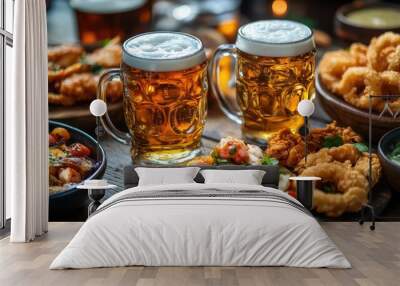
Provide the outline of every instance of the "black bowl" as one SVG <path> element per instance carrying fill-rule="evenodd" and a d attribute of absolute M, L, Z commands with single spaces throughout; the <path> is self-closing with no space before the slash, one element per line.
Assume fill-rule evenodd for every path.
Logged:
<path fill-rule="evenodd" d="M 73 184 L 65 189 L 49 196 L 49 221 L 55 221 L 80 220 L 81 215 L 77 215 L 77 210 L 82 210 L 85 215 L 86 211 L 89 201 L 87 194 L 87 191 L 78 189 Z M 71 134 L 71 138 L 68 143 L 69 144 L 76 142 L 82 143 L 92 150 L 91 158 L 96 161 L 96 166 L 94 170 L 85 180 L 102 178 L 106 168 L 106 155 L 104 150 L 93 137 L 81 130 L 63 123 L 53 121 L 49 121 L 49 131 L 57 127 L 62 127 L 68 130 Z M 99 152 L 99 155 L 97 159 L 97 152 Z"/>
<path fill-rule="evenodd" d="M 386 28 L 375 28 L 360 26 L 353 23 L 347 18 L 347 14 L 360 9 L 369 8 L 379 7 L 396 9 L 400 9 L 400 5 L 393 4 L 389 3 L 366 3 L 359 1 L 355 1 L 354 3 L 348 4 L 342 6 L 336 11 L 335 18 L 335 32 L 338 37 L 348 42 L 361 42 L 365 44 L 369 44 L 371 38 L 376 37 L 386 32 L 390 31 L 398 33 L 400 32 L 400 24 L 398 27 Z"/>
<path fill-rule="evenodd" d="M 396 142 L 400 141 L 400 126 L 386 133 L 380 140 L 378 144 L 378 153 L 381 163 L 383 167 L 384 174 L 389 184 L 393 190 L 400 192 L 400 164 L 394 162 L 388 158 L 388 154 L 392 151 Z"/>

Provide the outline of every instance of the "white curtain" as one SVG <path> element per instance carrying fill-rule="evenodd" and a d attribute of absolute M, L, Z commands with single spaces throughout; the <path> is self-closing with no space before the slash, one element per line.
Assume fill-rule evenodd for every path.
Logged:
<path fill-rule="evenodd" d="M 10 242 L 28 242 L 47 231 L 48 222 L 48 115 L 47 94 L 48 90 L 47 75 L 47 33 L 45 0 L 16 0 L 15 4 L 14 29 L 14 46 L 13 50 L 14 62 L 12 89 L 12 94 L 6 98 L 6 187 L 11 189 L 11 233 Z"/>

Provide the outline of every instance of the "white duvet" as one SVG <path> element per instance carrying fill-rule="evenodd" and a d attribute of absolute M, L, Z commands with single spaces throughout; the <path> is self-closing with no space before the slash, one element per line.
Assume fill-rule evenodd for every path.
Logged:
<path fill-rule="evenodd" d="M 181 190 L 201 191 L 206 192 L 211 189 L 219 191 L 260 190 L 279 196 L 289 201 L 298 202 L 279 190 L 260 186 L 231 184 L 183 184 L 174 185 L 135 187 L 116 194 L 101 205 L 98 212 L 87 220 L 73 239 L 51 264 L 50 269 L 108 267 L 135 265 L 156 266 L 278 266 L 351 268 L 350 264 L 313 217 L 291 205 L 273 200 L 265 200 L 261 198 L 209 197 L 155 198 L 132 200 L 120 200 L 135 192 Z"/>

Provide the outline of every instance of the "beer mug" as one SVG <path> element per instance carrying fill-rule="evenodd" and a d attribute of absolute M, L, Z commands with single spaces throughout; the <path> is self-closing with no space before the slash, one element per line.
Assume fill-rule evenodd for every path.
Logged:
<path fill-rule="evenodd" d="M 106 101 L 106 85 L 108 81 L 118 78 L 122 80 L 124 89 L 123 102 L 123 111 L 129 133 L 124 133 L 116 129 L 107 114 L 101 119 L 105 130 L 120 142 L 129 144 L 131 141 L 131 156 L 135 162 L 155 164 L 174 164 L 184 162 L 191 159 L 200 153 L 200 142 L 205 122 L 207 107 L 207 63 L 205 51 L 202 42 L 197 38 L 188 34 L 173 32 L 151 32 L 132 37 L 123 43 L 123 51 L 121 68 L 107 71 L 99 79 L 98 98 Z"/>
<path fill-rule="evenodd" d="M 211 72 L 212 80 L 211 87 L 221 109 L 228 117 L 242 126 L 242 133 L 245 138 L 264 143 L 269 137 L 283 128 L 289 128 L 295 133 L 303 124 L 303 119 L 297 112 L 297 104 L 304 99 L 312 99 L 315 95 L 314 81 L 315 63 L 315 47 L 312 30 L 303 24 L 285 20 L 269 20 L 250 23 L 243 26 L 239 29 L 235 45 L 228 44 L 219 46 L 212 59 Z M 225 56 L 231 56 L 235 61 L 236 100 L 232 100 L 232 96 L 228 96 L 222 92 L 221 88 L 218 84 L 220 72 L 219 68 L 221 59 Z"/>

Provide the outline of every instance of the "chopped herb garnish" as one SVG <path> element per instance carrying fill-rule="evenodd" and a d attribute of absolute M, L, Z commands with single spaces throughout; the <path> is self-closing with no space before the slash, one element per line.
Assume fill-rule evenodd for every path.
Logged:
<path fill-rule="evenodd" d="M 235 155 L 237 151 L 237 149 L 236 145 L 230 145 L 228 151 L 229 149 L 229 155 Z"/>
<path fill-rule="evenodd" d="M 97 64 L 93 64 L 89 67 L 91 67 L 91 71 L 96 74 L 103 70 L 103 67 Z"/>
<path fill-rule="evenodd" d="M 102 47 L 108 46 L 107 45 L 110 43 L 111 39 L 110 39 L 106 39 L 99 41 L 99 42 Z"/>
<path fill-rule="evenodd" d="M 389 159 L 399 164 L 400 164 L 400 141 L 396 143 L 393 150 L 391 151 L 389 155 L 388 154 Z"/>
<path fill-rule="evenodd" d="M 222 165 L 225 164 L 229 164 L 230 162 L 228 160 L 224 159 L 216 158 L 215 160 L 217 164 L 217 165 L 222 164 Z"/>
<path fill-rule="evenodd" d="M 267 156 L 269 155 L 264 155 L 261 162 L 262 165 L 270 165 L 274 166 L 279 164 L 279 161 L 276 159 L 272 157 Z"/>
<path fill-rule="evenodd" d="M 363 143 L 354 143 L 353 146 L 357 148 L 360 152 L 368 152 L 369 149 L 368 146 Z"/>
<path fill-rule="evenodd" d="M 323 143 L 322 142 L 323 147 L 327 148 L 338 147 L 342 145 L 343 145 L 343 139 L 338 135 L 334 136 L 328 136 L 324 138 Z"/>
<path fill-rule="evenodd" d="M 322 191 L 326 193 L 335 193 L 335 192 L 334 188 L 330 185 L 328 184 L 324 184 L 322 187 Z"/>

